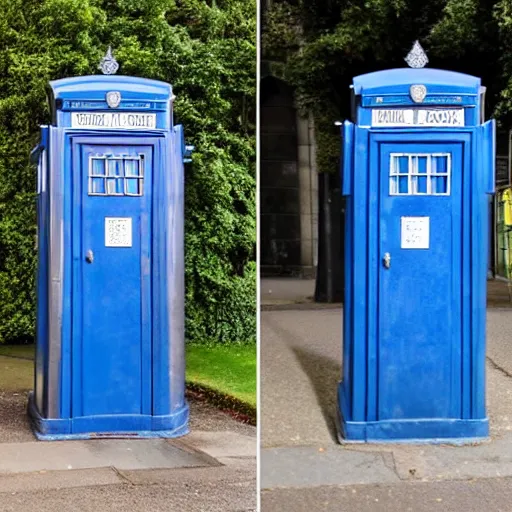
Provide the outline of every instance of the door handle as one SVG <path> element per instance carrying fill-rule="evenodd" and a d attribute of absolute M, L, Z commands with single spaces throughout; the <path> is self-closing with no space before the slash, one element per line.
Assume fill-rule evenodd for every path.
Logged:
<path fill-rule="evenodd" d="M 94 255 L 92 250 L 88 250 L 85 258 L 88 263 L 92 263 L 94 259 Z"/>
<path fill-rule="evenodd" d="M 384 267 L 387 269 L 389 269 L 391 264 L 391 256 L 389 252 L 386 252 L 384 255 L 383 259 Z"/>

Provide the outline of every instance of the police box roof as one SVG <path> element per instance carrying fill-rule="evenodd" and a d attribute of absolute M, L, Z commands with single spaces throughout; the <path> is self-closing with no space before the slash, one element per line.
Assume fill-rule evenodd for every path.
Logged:
<path fill-rule="evenodd" d="M 93 75 L 68 78 L 52 81 L 49 83 L 54 100 L 82 100 L 99 101 L 104 100 L 106 92 L 111 91 L 119 91 L 124 100 L 143 100 L 150 101 L 165 102 L 169 100 L 172 94 L 172 88 L 170 84 L 160 81 L 137 77 L 117 75 Z"/>
<path fill-rule="evenodd" d="M 445 94 L 478 95 L 483 92 L 480 78 L 456 72 L 429 68 L 398 68 L 374 72 L 358 76 L 353 79 L 353 88 L 356 95 L 365 95 L 408 94 L 410 86 L 418 84 L 425 85 L 429 93 Z"/>

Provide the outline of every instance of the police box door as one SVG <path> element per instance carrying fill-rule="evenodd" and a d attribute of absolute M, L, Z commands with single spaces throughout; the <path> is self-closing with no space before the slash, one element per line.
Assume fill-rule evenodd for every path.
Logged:
<path fill-rule="evenodd" d="M 151 414 L 152 393 L 151 376 L 151 269 L 152 181 L 155 145 L 150 144 L 118 145 L 120 140 L 88 139 L 91 143 L 74 144 L 73 239 L 74 273 L 73 308 L 73 416 L 123 415 L 122 421 L 131 422 L 130 415 Z"/>
<path fill-rule="evenodd" d="M 425 135 L 409 140 L 402 134 L 400 142 L 387 142 L 384 136 L 374 150 L 379 170 L 377 191 L 377 243 L 376 254 L 377 266 L 378 308 L 376 321 L 378 365 L 377 390 L 378 401 L 377 408 L 378 419 L 427 418 L 460 417 L 461 313 L 461 272 L 463 228 L 463 183 L 469 184 L 469 176 L 464 177 L 463 162 L 469 160 L 464 153 L 469 145 L 445 134 L 444 141 L 424 143 Z"/>

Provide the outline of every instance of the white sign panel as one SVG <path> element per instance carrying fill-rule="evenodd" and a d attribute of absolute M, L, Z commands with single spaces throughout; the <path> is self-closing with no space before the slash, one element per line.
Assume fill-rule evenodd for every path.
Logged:
<path fill-rule="evenodd" d="M 429 217 L 401 217 L 401 249 L 429 249 Z"/>
<path fill-rule="evenodd" d="M 461 108 L 457 109 L 372 109 L 372 126 L 379 127 L 397 127 L 406 126 L 429 127 L 441 127 L 464 126 L 465 122 L 464 117 L 464 109 Z"/>
<path fill-rule="evenodd" d="M 156 129 L 156 113 L 118 112 L 107 112 L 103 113 L 91 112 L 73 112 L 71 115 L 71 127 L 85 129 L 121 129 L 144 130 Z"/>
<path fill-rule="evenodd" d="M 132 247 L 132 218 L 105 218 L 105 247 Z"/>

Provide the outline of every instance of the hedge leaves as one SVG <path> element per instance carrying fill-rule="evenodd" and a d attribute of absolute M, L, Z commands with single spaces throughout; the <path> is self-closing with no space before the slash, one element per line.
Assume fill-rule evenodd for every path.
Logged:
<path fill-rule="evenodd" d="M 196 146 L 192 164 L 186 166 L 186 334 L 188 342 L 254 342 L 256 334 L 255 201 L 255 167 L 256 9 L 254 1 L 236 0 L 0 0 L 0 342 L 30 342 L 34 336 L 35 302 L 35 170 L 28 162 L 28 155 L 39 137 L 39 125 L 50 122 L 45 91 L 49 80 L 71 76 L 98 73 L 98 63 L 110 44 L 120 65 L 119 74 L 140 76 L 166 81 L 172 84 L 176 95 L 175 121 L 184 124 L 187 142 Z"/>

